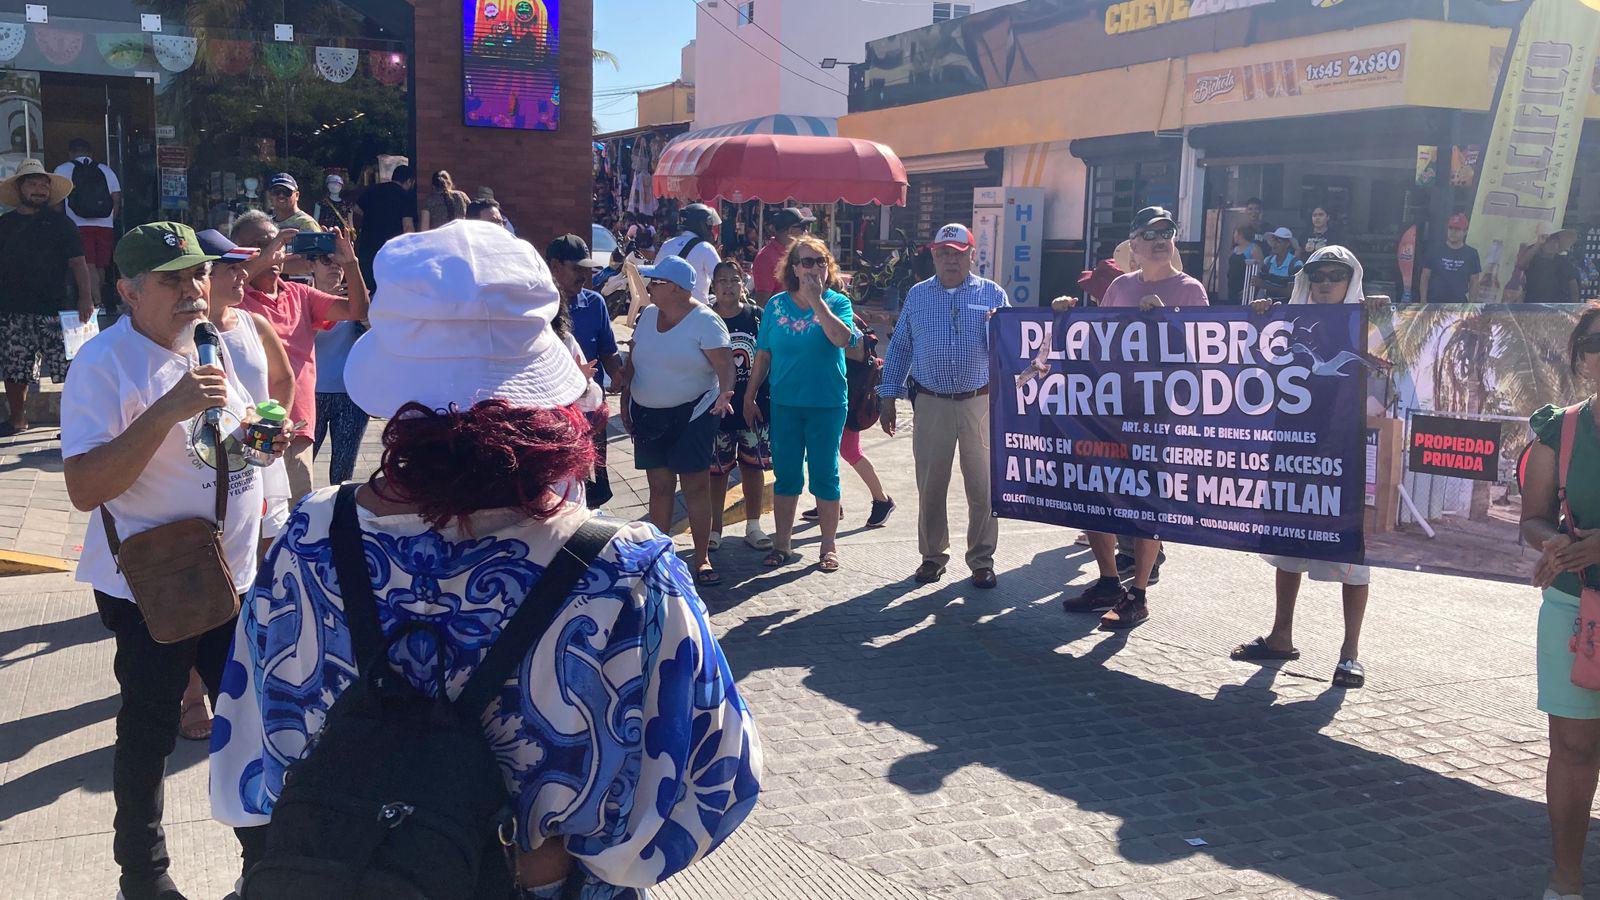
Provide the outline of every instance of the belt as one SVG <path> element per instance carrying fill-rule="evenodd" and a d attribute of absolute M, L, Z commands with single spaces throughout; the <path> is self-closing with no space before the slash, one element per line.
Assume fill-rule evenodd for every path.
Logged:
<path fill-rule="evenodd" d="M 962 401 L 988 395 L 990 386 L 985 385 L 975 390 L 951 394 L 942 393 L 933 391 L 913 382 L 912 385 L 915 392 L 932 396 L 945 400 L 954 401 Z"/>

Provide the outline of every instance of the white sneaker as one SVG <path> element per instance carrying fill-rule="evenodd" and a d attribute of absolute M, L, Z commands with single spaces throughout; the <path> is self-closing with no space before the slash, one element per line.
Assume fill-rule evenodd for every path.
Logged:
<path fill-rule="evenodd" d="M 749 546 L 757 550 L 770 550 L 773 546 L 773 539 L 763 531 L 758 521 L 747 521 L 744 539 Z"/>
<path fill-rule="evenodd" d="M 720 532 L 711 532 L 708 539 L 708 550 L 715 551 L 719 550 L 722 542 L 722 536 Z"/>

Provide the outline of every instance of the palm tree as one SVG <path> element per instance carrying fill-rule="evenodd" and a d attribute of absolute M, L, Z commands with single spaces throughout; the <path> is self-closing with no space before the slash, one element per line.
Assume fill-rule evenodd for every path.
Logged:
<path fill-rule="evenodd" d="M 599 64 L 603 62 L 611 64 L 615 70 L 620 70 L 619 58 L 614 54 L 608 51 L 597 48 L 592 48 L 592 55 L 594 64 Z"/>

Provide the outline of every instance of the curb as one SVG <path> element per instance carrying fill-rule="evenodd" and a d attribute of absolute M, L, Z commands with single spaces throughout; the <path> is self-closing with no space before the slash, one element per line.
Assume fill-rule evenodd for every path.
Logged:
<path fill-rule="evenodd" d="M 61 573 L 73 571 L 74 567 L 70 561 L 54 557 L 12 550 L 0 550 L 0 577 L 52 573 Z"/>

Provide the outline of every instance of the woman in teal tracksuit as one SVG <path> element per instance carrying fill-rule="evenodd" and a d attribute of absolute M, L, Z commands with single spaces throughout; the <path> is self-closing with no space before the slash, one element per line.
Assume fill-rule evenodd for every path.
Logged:
<path fill-rule="evenodd" d="M 775 545 L 763 562 L 768 567 L 787 565 L 800 558 L 791 545 L 796 508 L 809 469 L 811 493 L 817 500 L 821 533 L 820 571 L 833 573 L 839 569 L 836 541 L 840 494 L 839 446 L 847 416 L 848 398 L 844 349 L 859 339 L 850 300 L 836 289 L 842 285 L 837 264 L 821 239 L 807 235 L 790 247 L 780 273 L 787 290 L 770 298 L 762 317 L 745 405 L 745 421 L 755 423 L 761 416 L 753 401 L 761 384 L 770 377 L 771 420 L 769 430 L 774 480 Z"/>

